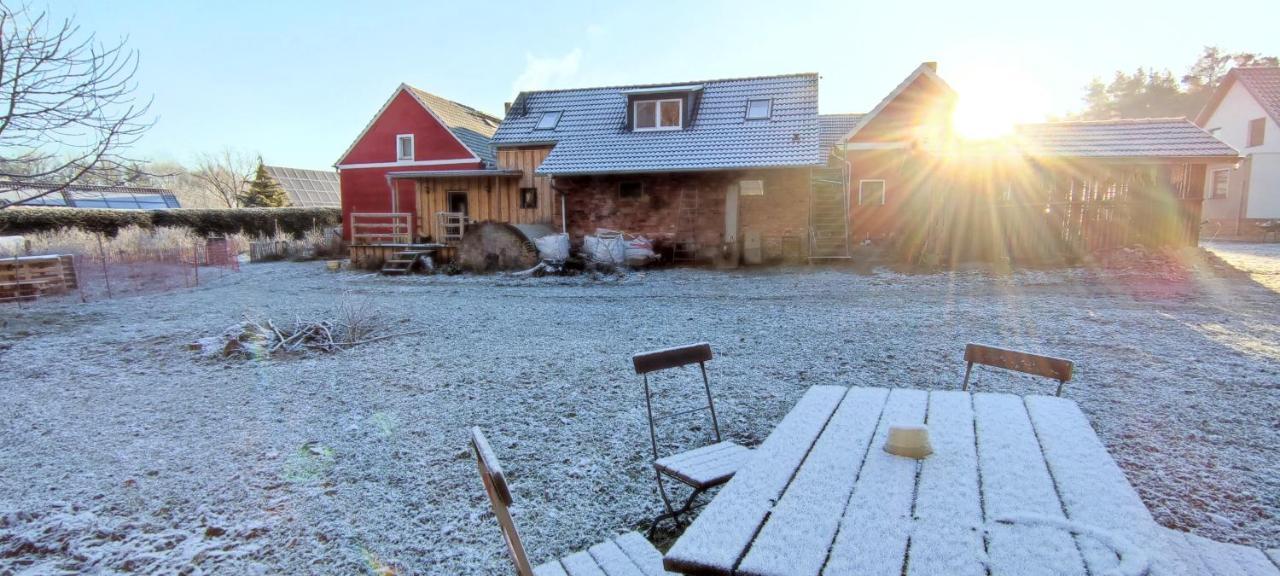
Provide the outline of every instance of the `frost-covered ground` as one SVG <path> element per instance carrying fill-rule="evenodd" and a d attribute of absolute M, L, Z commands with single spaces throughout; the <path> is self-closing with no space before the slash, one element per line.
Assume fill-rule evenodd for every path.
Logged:
<path fill-rule="evenodd" d="M 0 308 L 0 571 L 171 570 L 191 565 L 228 572 L 351 573 L 392 565 L 404 573 L 509 574 L 509 563 L 467 447 L 467 427 L 483 426 L 513 483 L 516 519 L 535 562 L 562 555 L 642 524 L 660 508 L 646 464 L 648 447 L 639 380 L 628 370 L 631 352 L 708 339 L 718 355 L 710 367 L 723 428 L 738 441 L 756 445 L 810 385 L 821 384 L 955 388 L 961 382 L 963 342 L 982 341 L 1054 353 L 1077 361 L 1077 379 L 1068 386 L 1161 523 L 1217 539 L 1272 547 L 1280 545 L 1280 296 L 1246 276 L 1029 272 L 1004 277 L 977 272 L 925 275 L 800 268 L 762 272 L 666 271 L 612 278 L 425 277 L 396 279 L 324 272 L 320 263 L 255 264 L 205 287 L 142 299 Z M 427 328 L 425 333 L 369 344 L 339 355 L 250 363 L 199 360 L 186 344 L 219 332 L 248 313 L 284 320 L 324 316 L 344 290 L 384 308 L 396 331 Z M 978 389 L 1052 392 L 1050 383 L 980 372 Z M 1280 253 L 1231 245 L 1258 268 L 1275 265 Z"/>

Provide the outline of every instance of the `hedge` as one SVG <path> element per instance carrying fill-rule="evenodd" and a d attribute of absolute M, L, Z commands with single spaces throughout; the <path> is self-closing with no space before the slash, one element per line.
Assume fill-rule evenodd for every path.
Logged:
<path fill-rule="evenodd" d="M 182 227 L 189 228 L 202 235 L 241 233 L 254 236 L 274 234 L 277 230 L 299 237 L 315 227 L 331 227 L 341 223 L 341 210 L 336 208 L 253 208 L 231 209 L 176 209 L 151 211 L 73 208 L 10 208 L 0 210 L 0 235 L 16 235 L 69 228 L 77 228 L 87 231 L 104 233 L 112 237 L 122 228 L 134 225 L 146 228 L 159 227 Z"/>

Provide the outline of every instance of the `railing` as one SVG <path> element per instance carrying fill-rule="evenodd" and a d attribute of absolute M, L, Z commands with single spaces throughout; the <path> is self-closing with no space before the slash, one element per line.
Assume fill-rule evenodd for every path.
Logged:
<path fill-rule="evenodd" d="M 352 237 L 352 244 L 376 245 L 381 244 L 408 244 L 412 242 L 411 213 L 353 213 L 351 217 Z"/>
<path fill-rule="evenodd" d="M 438 212 L 436 216 L 442 241 L 447 244 L 453 244 L 459 242 L 465 233 L 469 221 L 466 214 L 462 212 Z"/>

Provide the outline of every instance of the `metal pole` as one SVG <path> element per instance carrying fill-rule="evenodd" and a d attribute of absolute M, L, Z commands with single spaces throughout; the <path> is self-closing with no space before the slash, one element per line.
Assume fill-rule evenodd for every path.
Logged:
<path fill-rule="evenodd" d="M 102 239 L 102 234 L 100 233 L 97 237 L 98 244 L 102 261 L 102 266 L 108 299 L 112 298 L 111 286 L 110 283 L 107 262 L 107 257 Z"/>

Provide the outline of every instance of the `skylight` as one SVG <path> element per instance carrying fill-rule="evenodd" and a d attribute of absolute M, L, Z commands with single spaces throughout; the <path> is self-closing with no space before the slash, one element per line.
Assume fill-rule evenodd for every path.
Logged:
<path fill-rule="evenodd" d="M 766 119 L 770 118 L 771 112 L 771 99 L 753 99 L 748 101 L 746 115 L 746 119 L 751 120 L 762 119 Z"/>
<path fill-rule="evenodd" d="M 562 113 L 561 111 L 555 111 L 543 113 L 535 129 L 545 130 L 554 129 L 557 125 Z"/>

